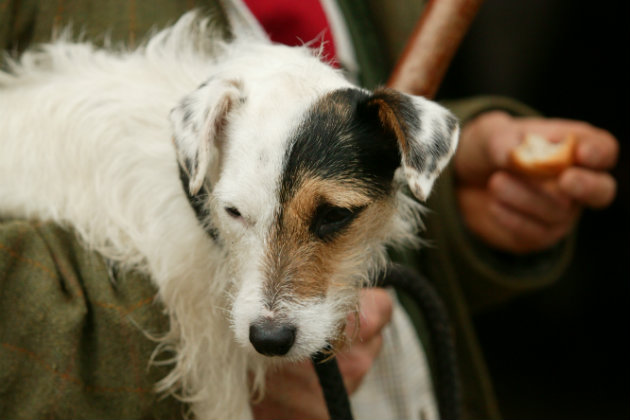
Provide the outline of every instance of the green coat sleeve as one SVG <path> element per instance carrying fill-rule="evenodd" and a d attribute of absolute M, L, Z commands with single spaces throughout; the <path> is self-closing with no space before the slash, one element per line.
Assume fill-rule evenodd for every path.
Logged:
<path fill-rule="evenodd" d="M 161 398 L 154 390 L 155 383 L 167 374 L 168 367 L 151 366 L 149 362 L 157 343 L 151 337 L 158 337 L 168 330 L 168 320 L 160 304 L 155 301 L 156 290 L 145 276 L 135 273 L 113 276 L 102 258 L 81 245 L 74 234 L 53 224 L 21 221 L 4 221 L 0 226 L 0 418 L 28 419 L 43 418 L 182 418 L 184 407 L 172 397 Z"/>
<path fill-rule="evenodd" d="M 494 304 L 502 302 L 516 295 L 550 285 L 561 277 L 570 263 L 573 252 L 573 237 L 569 238 L 556 247 L 537 254 L 518 256 L 498 251 L 489 247 L 467 230 L 459 214 L 454 190 L 455 184 L 452 167 L 449 167 L 438 183 L 428 206 L 432 211 L 427 222 L 429 227 L 427 235 L 439 249 L 448 254 L 450 262 L 457 274 L 467 301 L 473 311 Z M 503 97 L 487 96 L 449 102 L 445 104 L 460 118 L 461 124 L 465 124 L 479 114 L 492 110 L 502 110 L 517 116 L 533 116 L 538 114 L 530 108 L 516 101 Z"/>

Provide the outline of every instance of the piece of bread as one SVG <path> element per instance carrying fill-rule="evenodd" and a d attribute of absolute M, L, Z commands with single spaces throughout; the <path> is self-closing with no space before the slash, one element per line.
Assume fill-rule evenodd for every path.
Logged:
<path fill-rule="evenodd" d="M 554 177 L 573 164 L 574 160 L 574 151 L 576 142 L 574 134 L 570 133 L 560 142 L 553 142 L 546 138 L 538 134 L 528 133 L 521 144 L 511 151 L 510 158 L 512 166 L 515 170 L 531 176 L 544 177 Z"/>

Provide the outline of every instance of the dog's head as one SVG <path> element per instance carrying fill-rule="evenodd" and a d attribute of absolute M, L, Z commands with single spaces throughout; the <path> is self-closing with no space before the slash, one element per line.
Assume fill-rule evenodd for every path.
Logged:
<path fill-rule="evenodd" d="M 437 176 L 447 163 L 457 145 L 458 123 L 448 111 L 432 102 L 384 88 L 371 92 L 351 86 L 332 70 L 326 68 L 316 75 L 270 74 L 253 79 L 215 76 L 184 99 L 171 114 L 178 157 L 186 187 L 210 236 L 225 250 L 225 265 L 232 282 L 231 319 L 237 341 L 266 355 L 302 358 L 341 340 L 347 315 L 356 309 L 358 292 L 385 260 L 385 246 L 415 234 L 417 206 L 398 191 L 405 180 L 416 198 L 426 200 Z"/>

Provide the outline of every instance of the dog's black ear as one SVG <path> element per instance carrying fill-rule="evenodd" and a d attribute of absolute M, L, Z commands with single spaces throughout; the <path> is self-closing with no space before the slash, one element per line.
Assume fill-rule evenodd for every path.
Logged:
<path fill-rule="evenodd" d="M 367 102 L 368 107 L 376 107 L 378 118 L 383 128 L 392 134 L 398 143 L 402 159 L 401 165 L 407 182 L 412 192 L 419 200 L 424 201 L 428 198 L 435 181 L 452 156 L 456 148 L 459 135 L 459 126 L 458 121 L 452 113 L 441 106 L 421 97 L 404 94 L 392 89 L 384 88 L 377 88 Z"/>
<path fill-rule="evenodd" d="M 177 106 L 170 113 L 174 142 L 177 152 L 178 161 L 181 167 L 185 171 L 189 181 L 188 189 L 191 195 L 197 194 L 201 188 L 208 173 L 213 168 L 219 165 L 220 152 L 223 144 L 230 111 L 242 101 L 243 91 L 241 83 L 235 80 L 213 79 L 203 84 L 196 90 L 183 98 Z"/>

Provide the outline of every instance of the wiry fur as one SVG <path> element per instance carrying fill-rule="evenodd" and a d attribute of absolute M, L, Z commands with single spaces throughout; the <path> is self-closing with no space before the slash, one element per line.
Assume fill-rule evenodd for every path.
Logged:
<path fill-rule="evenodd" d="M 258 390 L 270 359 L 253 352 L 244 328 L 263 311 L 282 313 L 306 328 L 286 358 L 301 359 L 339 336 L 347 312 L 357 308 L 357 290 L 387 263 L 385 247 L 415 244 L 421 206 L 400 192 L 394 181 L 391 193 L 380 196 L 379 226 L 369 226 L 377 216 L 361 215 L 348 235 L 360 237 L 359 245 L 344 247 L 343 256 L 329 274 L 325 298 L 279 300 L 277 309 L 261 308 L 263 290 L 261 268 L 271 226 L 278 223 L 278 180 L 289 139 L 306 111 L 329 91 L 352 87 L 339 73 L 319 61 L 307 48 L 286 48 L 246 38 L 227 43 L 218 41 L 211 23 L 189 13 L 171 27 L 158 33 L 136 50 L 107 51 L 63 38 L 24 55 L 0 76 L 0 215 L 50 220 L 74 228 L 85 245 L 127 269 L 137 269 L 151 275 L 170 318 L 170 329 L 158 348 L 173 350 L 173 369 L 157 388 L 173 392 L 191 403 L 197 418 L 237 418 L 249 415 L 248 371 L 253 373 Z M 178 161 L 190 178 L 189 192 L 210 191 L 204 202 L 207 214 L 200 225 L 180 181 Z M 291 282 L 277 284 L 277 295 L 292 296 Z M 211 131 L 216 134 L 209 144 L 198 145 L 199 137 Z M 242 216 L 235 220 L 223 209 L 237 206 Z M 300 255 L 311 255 L 312 245 L 299 248 Z M 219 231 L 215 240 L 207 233 L 210 228 Z M 224 99 L 220 107 L 213 106 L 219 96 Z"/>

